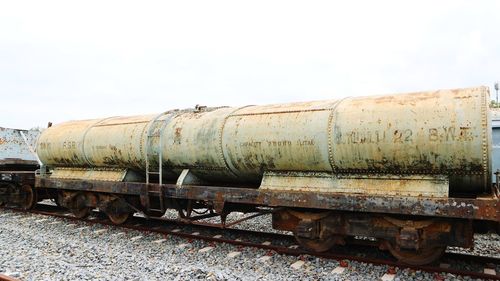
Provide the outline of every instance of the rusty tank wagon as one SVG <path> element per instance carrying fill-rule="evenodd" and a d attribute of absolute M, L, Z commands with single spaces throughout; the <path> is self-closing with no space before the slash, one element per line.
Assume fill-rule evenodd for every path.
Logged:
<path fill-rule="evenodd" d="M 42 167 L 36 178 L 36 188 L 49 190 L 61 205 L 68 208 L 78 217 L 86 217 L 96 207 L 105 212 L 114 223 L 122 223 L 136 211 L 152 217 L 161 216 L 169 209 L 176 209 L 182 219 L 192 221 L 219 215 L 223 227 L 229 213 L 234 211 L 272 213 L 274 229 L 291 231 L 302 246 L 317 251 L 327 251 L 335 245 L 350 243 L 357 237 L 372 237 L 380 248 L 388 250 L 397 258 L 410 264 L 426 264 L 439 258 L 447 246 L 473 247 L 473 233 L 500 230 L 500 206 L 497 179 L 492 170 L 492 125 L 489 107 L 489 90 L 485 87 L 431 91 L 405 94 L 348 98 L 333 100 L 257 106 L 207 108 L 200 106 L 186 110 L 173 110 L 155 115 L 108 118 L 67 122 L 47 128 L 38 139 L 37 151 Z M 196 215 L 196 209 L 208 209 L 205 215 Z"/>

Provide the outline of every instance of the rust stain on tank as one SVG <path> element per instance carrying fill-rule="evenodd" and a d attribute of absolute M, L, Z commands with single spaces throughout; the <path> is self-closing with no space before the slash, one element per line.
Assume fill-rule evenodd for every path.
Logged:
<path fill-rule="evenodd" d="M 174 143 L 177 144 L 181 144 L 182 136 L 182 129 L 181 127 L 177 127 L 175 130 Z"/>

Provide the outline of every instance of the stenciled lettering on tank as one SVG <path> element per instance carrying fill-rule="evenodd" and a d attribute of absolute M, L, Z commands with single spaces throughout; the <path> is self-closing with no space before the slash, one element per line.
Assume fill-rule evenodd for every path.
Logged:
<path fill-rule="evenodd" d="M 262 146 L 262 142 L 260 141 L 248 141 L 240 143 L 240 146 L 243 147 L 247 147 L 260 148 Z"/>
<path fill-rule="evenodd" d="M 51 149 L 51 145 L 52 147 L 51 143 L 47 142 L 41 142 L 40 145 L 40 149 Z"/>
<path fill-rule="evenodd" d="M 438 142 L 461 141 L 473 141 L 474 137 L 472 130 L 472 128 L 468 127 L 461 127 L 457 128 L 453 126 L 448 127 L 429 128 L 428 133 L 428 140 L 432 142 Z"/>
<path fill-rule="evenodd" d="M 299 146 L 313 146 L 315 145 L 315 141 L 314 139 L 311 139 L 307 140 L 299 140 L 295 143 Z"/>
<path fill-rule="evenodd" d="M 412 143 L 416 135 L 412 129 L 395 129 L 390 131 L 372 130 L 362 131 L 358 130 L 354 130 L 344 133 L 339 129 L 336 129 L 335 134 L 335 144 L 345 144 L 349 145 L 354 144 L 369 144 L 386 143 L 389 141 L 394 144 L 401 143 Z M 458 127 L 450 126 L 448 127 L 430 128 L 423 134 L 427 133 L 426 139 L 431 142 L 444 142 L 457 141 L 468 142 L 473 140 L 474 136 L 471 127 Z"/>
<path fill-rule="evenodd" d="M 291 146 L 292 144 L 292 142 L 288 140 L 266 140 L 268 147 L 282 147 Z"/>
<path fill-rule="evenodd" d="M 295 141 L 289 140 L 273 140 L 265 139 L 267 140 L 251 141 L 247 141 L 240 143 L 240 147 L 265 148 L 263 147 L 287 147 L 298 146 L 300 147 L 313 146 L 317 145 L 314 139 L 300 139 Z"/>
<path fill-rule="evenodd" d="M 68 150 L 72 149 L 76 149 L 76 141 L 64 141 L 62 147 L 64 149 L 68 149 Z"/>
<path fill-rule="evenodd" d="M 373 144 L 386 142 L 388 134 L 384 131 L 379 130 L 369 131 L 362 131 L 354 130 L 347 133 L 343 133 L 338 127 L 335 131 L 335 144 Z M 406 132 L 407 135 L 403 136 L 403 131 L 395 130 L 393 136 L 395 143 L 396 139 L 400 139 L 409 140 L 408 135 L 412 136 L 411 135 L 411 130 L 410 133 Z M 401 131 L 401 136 L 399 135 Z"/>

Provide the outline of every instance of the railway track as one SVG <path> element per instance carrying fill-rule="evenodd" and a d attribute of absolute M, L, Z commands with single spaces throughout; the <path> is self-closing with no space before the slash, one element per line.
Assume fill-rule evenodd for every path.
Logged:
<path fill-rule="evenodd" d="M 0 281 L 19 281 L 18 279 L 8 276 L 9 275 L 0 274 Z"/>
<path fill-rule="evenodd" d="M 67 220 L 140 231 L 146 233 L 158 233 L 166 236 L 173 235 L 185 238 L 190 242 L 195 239 L 209 242 L 212 247 L 217 243 L 226 243 L 242 247 L 251 247 L 267 250 L 270 256 L 276 253 L 285 255 L 298 256 L 302 259 L 308 256 L 338 260 L 342 266 L 347 267 L 350 261 L 354 261 L 379 265 L 385 265 L 389 266 L 388 274 L 395 274 L 397 269 L 403 269 L 407 268 L 434 273 L 438 281 L 441 273 L 449 273 L 457 275 L 483 279 L 500 280 L 500 276 L 494 270 L 500 263 L 500 258 L 453 253 L 445 253 L 438 264 L 422 266 L 410 266 L 397 261 L 387 253 L 373 248 L 374 243 L 368 240 L 357 239 L 351 242 L 355 245 L 336 248 L 332 251 L 324 253 L 316 253 L 300 248 L 292 235 L 230 228 L 223 228 L 205 223 L 196 223 L 163 218 L 159 219 L 147 219 L 136 215 L 123 225 L 115 226 L 103 213 L 95 212 L 91 217 L 84 219 L 75 218 L 65 209 L 50 205 L 40 204 L 34 209 L 29 211 L 31 213 L 61 218 Z M 477 270 L 465 270 L 454 266 L 460 264 L 468 264 L 470 268 L 474 268 Z M 26 212 L 15 208 L 7 208 L 16 212 Z"/>

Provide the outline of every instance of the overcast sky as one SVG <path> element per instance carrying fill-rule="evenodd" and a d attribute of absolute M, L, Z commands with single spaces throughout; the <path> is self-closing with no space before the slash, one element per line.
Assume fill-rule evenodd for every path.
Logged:
<path fill-rule="evenodd" d="M 3 1 L 0 5 L 0 126 L 26 128 L 77 119 L 162 112 L 169 109 L 191 107 L 197 104 L 212 106 L 258 104 L 338 98 L 343 97 L 486 85 L 491 87 L 496 80 L 500 80 L 500 1 L 301 1 L 184 1 L 166 2 L 137 1 L 133 3 L 121 1 Z"/>

